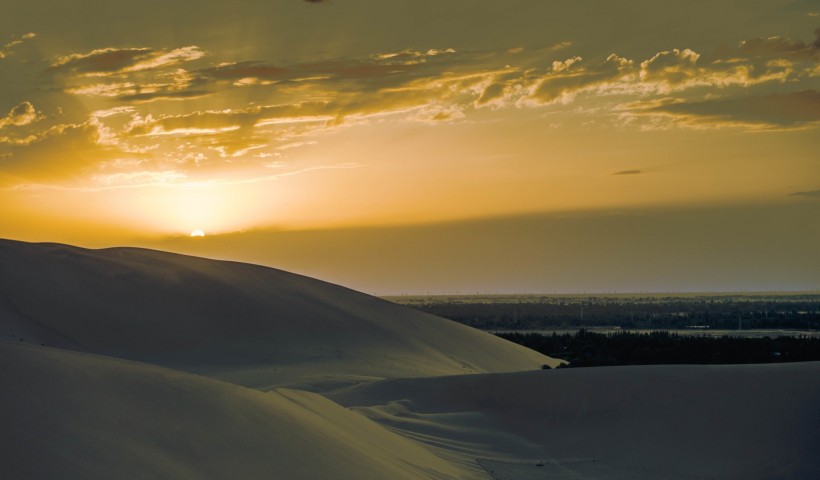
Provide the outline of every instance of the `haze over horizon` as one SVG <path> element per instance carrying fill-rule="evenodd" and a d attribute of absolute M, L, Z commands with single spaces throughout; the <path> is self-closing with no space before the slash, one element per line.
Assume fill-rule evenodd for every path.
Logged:
<path fill-rule="evenodd" d="M 659 3 L 655 2 L 453 1 L 250 1 L 219 3 L 146 1 L 127 9 L 117 2 L 12 2 L 0 18 L 0 237 L 98 247 L 129 245 L 264 264 L 324 279 L 373 294 L 484 292 L 820 291 L 820 167 L 820 8 L 813 0 Z"/>

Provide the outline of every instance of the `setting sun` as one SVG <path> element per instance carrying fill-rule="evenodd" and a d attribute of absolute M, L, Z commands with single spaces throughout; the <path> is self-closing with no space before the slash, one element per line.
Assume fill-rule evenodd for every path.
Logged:
<path fill-rule="evenodd" d="M 162 16 L 146 6 L 123 21 L 120 7 L 76 8 L 59 1 L 29 2 L 8 0 L 0 24 L 0 237 L 76 244 L 94 248 L 129 245 L 259 263 L 313 275 L 372 293 L 475 291 L 693 290 L 801 290 L 817 288 L 816 221 L 820 207 L 820 170 L 817 159 L 820 118 L 820 40 L 815 7 L 808 0 L 705 3 L 715 15 L 696 15 L 691 3 L 638 0 L 616 7 L 610 2 L 522 2 L 399 0 L 392 2 L 292 0 L 221 2 L 162 2 Z M 618 35 L 611 25 L 629 25 L 629 35 Z"/>
<path fill-rule="evenodd" d="M 148 478 L 259 478 L 264 471 L 294 480 L 384 478 L 399 480 L 535 478 L 691 478 L 820 480 L 820 353 L 820 0 L 447 0 L 144 0 L 0 0 L 0 385 L 14 385 L 0 394 L 0 480 Z"/>

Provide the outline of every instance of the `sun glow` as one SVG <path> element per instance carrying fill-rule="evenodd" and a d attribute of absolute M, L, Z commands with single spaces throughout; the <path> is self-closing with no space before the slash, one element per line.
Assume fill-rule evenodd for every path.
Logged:
<path fill-rule="evenodd" d="M 192 237 L 204 237 L 205 235 L 204 231 L 203 231 L 199 229 L 195 229 L 197 230 L 193 230 L 190 235 Z"/>

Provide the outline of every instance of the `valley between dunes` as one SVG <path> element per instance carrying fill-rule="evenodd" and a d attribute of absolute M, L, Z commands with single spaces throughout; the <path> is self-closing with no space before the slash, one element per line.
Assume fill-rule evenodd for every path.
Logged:
<path fill-rule="evenodd" d="M 131 248 L 91 250 L 68 246 L 0 240 L 0 452 L 0 478 L 17 479 L 540 479 L 816 479 L 820 471 L 820 363 L 732 366 L 668 366 L 541 370 L 542 365 L 558 366 L 560 361 L 464 326 L 328 283 L 266 267 Z"/>

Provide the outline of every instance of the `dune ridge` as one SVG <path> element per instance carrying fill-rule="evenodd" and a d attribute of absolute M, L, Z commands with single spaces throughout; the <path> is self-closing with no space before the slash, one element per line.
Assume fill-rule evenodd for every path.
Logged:
<path fill-rule="evenodd" d="M 59 244 L 38 244 L 0 240 L 0 293 L 14 308 L 16 315 L 0 315 L 0 324 L 6 332 L 14 327 L 37 325 L 67 340 L 54 346 L 157 364 L 192 371 L 259 388 L 288 386 L 318 390 L 373 379 L 540 369 L 541 364 L 558 365 L 558 361 L 462 325 L 308 277 L 256 265 L 206 259 L 137 248 L 85 249 Z"/>

